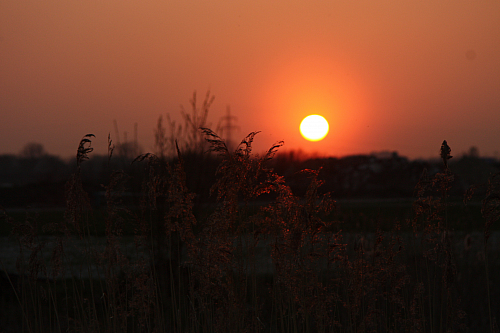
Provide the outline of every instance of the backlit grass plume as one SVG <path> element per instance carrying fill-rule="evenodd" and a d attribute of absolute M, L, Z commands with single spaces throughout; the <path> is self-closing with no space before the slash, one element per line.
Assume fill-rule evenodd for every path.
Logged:
<path fill-rule="evenodd" d="M 446 169 L 448 166 L 448 160 L 452 158 L 454 156 L 451 156 L 451 149 L 448 145 L 446 140 L 444 140 L 441 146 L 440 153 L 440 154 Z"/>

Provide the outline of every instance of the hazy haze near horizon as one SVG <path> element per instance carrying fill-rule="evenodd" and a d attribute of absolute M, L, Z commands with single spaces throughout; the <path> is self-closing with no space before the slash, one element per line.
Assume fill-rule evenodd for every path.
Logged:
<path fill-rule="evenodd" d="M 477 145 L 482 155 L 498 155 L 500 148 L 500 1 L 444 1 L 440 2 L 394 1 L 254 1 L 250 2 L 220 1 L 80 1 L 72 0 L 20 1 L 0 0 L 0 153 L 18 153 L 27 142 L 41 142 L 48 152 L 65 157 L 74 154 L 80 138 L 89 132 L 97 135 L 92 144 L 98 153 L 106 153 L 108 132 L 114 139 L 113 119 L 117 120 L 119 130 L 132 138 L 134 123 L 138 123 L 138 142 L 147 152 L 153 149 L 154 130 L 158 117 L 167 113 L 180 122 L 180 104 L 188 110 L 193 91 L 197 91 L 200 105 L 208 88 L 216 96 L 208 119 L 214 128 L 229 104 L 240 129 L 234 136 L 240 139 L 252 131 L 261 131 L 254 142 L 258 151 L 266 149 L 278 140 L 285 140 L 285 148 L 334 156 L 388 150 L 413 158 L 435 156 L 443 139 L 448 141 L 455 155 Z M 331 124 L 330 132 L 324 141 L 315 143 L 304 141 L 298 130 L 301 119 L 311 113 L 323 114 Z"/>

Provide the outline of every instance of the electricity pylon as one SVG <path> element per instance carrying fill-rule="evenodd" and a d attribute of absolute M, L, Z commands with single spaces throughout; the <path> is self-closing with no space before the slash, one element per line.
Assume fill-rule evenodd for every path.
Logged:
<path fill-rule="evenodd" d="M 221 133 L 224 137 L 226 142 L 226 145 L 229 151 L 232 151 L 235 147 L 233 140 L 233 131 L 239 129 L 240 127 L 236 125 L 233 124 L 233 121 L 237 121 L 237 117 L 231 115 L 230 108 L 229 104 L 226 109 L 226 115 L 222 117 L 219 123 L 219 128 L 220 126 Z"/>

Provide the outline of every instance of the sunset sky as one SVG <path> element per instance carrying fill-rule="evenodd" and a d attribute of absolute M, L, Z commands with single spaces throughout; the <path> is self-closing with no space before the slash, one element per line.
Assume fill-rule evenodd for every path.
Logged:
<path fill-rule="evenodd" d="M 391 150 L 411 158 L 437 156 L 442 141 L 446 138 L 455 156 L 476 145 L 481 155 L 500 157 L 500 1 L 340 1 L 303 1 L 155 0 L 145 1 L 115 0 L 0 0 L 0 153 L 18 153 L 27 142 L 41 142 L 48 152 L 63 157 L 74 155 L 80 139 L 87 133 L 96 134 L 93 144 L 97 153 L 106 153 L 108 132 L 116 141 L 113 120 L 117 121 L 122 141 L 125 130 L 132 139 L 134 123 L 138 123 L 138 138 L 144 152 L 153 150 L 154 129 L 159 116 L 167 114 L 180 121 L 180 104 L 188 109 L 193 92 L 197 91 L 200 104 L 208 89 L 216 97 L 208 117 L 214 129 L 229 105 L 240 129 L 233 136 L 241 138 L 252 131 L 262 131 L 255 139 L 256 151 L 263 151 L 279 140 L 286 141 L 283 150 L 300 149 L 307 153 L 336 156 Z M 330 122 L 330 132 L 323 141 L 309 143 L 299 134 L 300 121 L 309 114 L 321 114 Z"/>

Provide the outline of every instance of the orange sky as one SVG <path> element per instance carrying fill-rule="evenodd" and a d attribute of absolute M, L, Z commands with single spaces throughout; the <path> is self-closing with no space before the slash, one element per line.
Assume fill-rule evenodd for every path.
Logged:
<path fill-rule="evenodd" d="M 0 1 L 0 153 L 18 153 L 27 142 L 41 142 L 48 152 L 65 157 L 74 154 L 80 138 L 87 133 L 95 134 L 94 146 L 98 153 L 106 153 L 108 132 L 114 137 L 113 119 L 117 120 L 121 132 L 127 131 L 130 138 L 137 121 L 139 142 L 146 152 L 152 150 L 154 128 L 159 115 L 168 113 L 178 118 L 181 104 L 188 108 L 193 91 L 197 91 L 201 101 L 208 88 L 216 97 L 209 119 L 215 126 L 229 104 L 241 130 L 234 136 L 243 137 L 251 131 L 261 131 L 255 142 L 257 150 L 264 150 L 276 141 L 285 140 L 284 149 L 301 149 L 307 152 L 335 156 L 393 149 L 410 158 L 437 156 L 442 139 L 447 140 L 456 156 L 476 145 L 482 155 L 500 156 L 500 5 L 499 1 L 258 1 L 216 1 L 44 0 Z M 310 113 L 323 114 L 330 123 L 330 134 L 321 142 L 306 142 L 299 133 L 300 120 Z"/>

